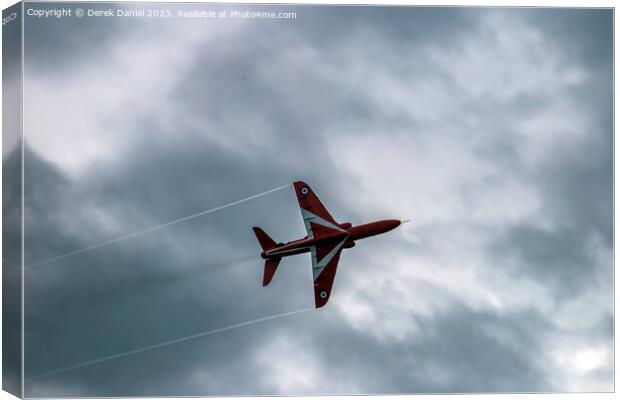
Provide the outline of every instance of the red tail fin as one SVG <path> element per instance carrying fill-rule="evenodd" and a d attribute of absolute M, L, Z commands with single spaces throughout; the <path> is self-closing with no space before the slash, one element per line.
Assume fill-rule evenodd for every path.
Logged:
<path fill-rule="evenodd" d="M 258 240 L 260 245 L 263 250 L 268 250 L 276 247 L 276 242 L 267 235 L 261 228 L 257 227 L 253 227 L 253 230 Z"/>
<path fill-rule="evenodd" d="M 280 258 L 275 258 L 277 259 L 269 259 L 265 261 L 264 271 L 263 282 L 263 286 L 267 286 L 271 281 L 281 260 Z"/>

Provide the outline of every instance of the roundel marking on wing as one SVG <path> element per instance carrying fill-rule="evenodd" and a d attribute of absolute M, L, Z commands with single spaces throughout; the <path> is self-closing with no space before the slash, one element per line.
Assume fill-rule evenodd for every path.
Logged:
<path fill-rule="evenodd" d="M 306 186 L 305 186 L 300 189 L 300 193 L 304 196 L 308 195 L 309 193 L 309 188 Z"/>
<path fill-rule="evenodd" d="M 326 299 L 328 295 L 328 294 L 325 290 L 321 290 L 319 294 L 319 297 L 322 299 Z"/>

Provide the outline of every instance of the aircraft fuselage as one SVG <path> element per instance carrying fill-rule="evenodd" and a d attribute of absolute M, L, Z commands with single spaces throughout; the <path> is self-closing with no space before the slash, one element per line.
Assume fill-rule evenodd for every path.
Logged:
<path fill-rule="evenodd" d="M 339 225 L 344 230 L 341 232 L 336 232 L 332 234 L 321 235 L 313 237 L 306 237 L 281 244 L 272 249 L 262 251 L 261 256 L 264 259 L 280 258 L 310 252 L 312 247 L 329 243 L 337 243 L 342 241 L 346 236 L 346 241 L 342 247 L 349 248 L 355 246 L 355 241 L 387 232 L 394 229 L 400 225 L 402 221 L 396 220 L 382 220 L 356 226 L 352 226 L 347 223 Z"/>

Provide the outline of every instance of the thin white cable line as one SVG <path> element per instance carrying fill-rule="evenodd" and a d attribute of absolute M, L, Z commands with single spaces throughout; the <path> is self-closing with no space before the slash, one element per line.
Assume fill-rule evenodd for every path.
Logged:
<path fill-rule="evenodd" d="M 128 351 L 76 364 L 66 367 L 51 371 L 26 379 L 26 381 L 30 381 L 54 375 L 76 369 L 123 357 L 159 348 L 166 346 L 183 342 L 209 335 L 237 328 L 249 325 L 274 319 L 280 318 L 313 310 L 313 308 L 307 308 L 289 312 L 273 315 L 252 320 L 224 327 L 202 332 L 188 336 Z"/>
<path fill-rule="evenodd" d="M 148 228 L 110 240 L 105 241 L 80 249 L 63 254 L 55 257 L 30 264 L 25 267 L 28 268 L 46 264 L 99 248 L 141 235 L 182 222 L 208 214 L 249 201 L 254 199 L 285 188 L 292 184 L 289 183 L 267 191 L 230 203 L 206 210 L 187 216 L 177 219 L 152 227 Z"/>

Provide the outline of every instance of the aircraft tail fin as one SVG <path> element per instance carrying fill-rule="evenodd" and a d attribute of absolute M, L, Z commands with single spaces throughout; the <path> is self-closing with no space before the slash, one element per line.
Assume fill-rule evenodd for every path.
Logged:
<path fill-rule="evenodd" d="M 263 280 L 262 286 L 267 286 L 271 281 L 281 260 L 280 258 L 277 258 L 273 259 L 269 259 L 265 261 Z"/>
<path fill-rule="evenodd" d="M 262 249 L 264 250 L 268 250 L 276 247 L 277 245 L 275 241 L 266 233 L 260 228 L 258 227 L 253 227 L 253 230 Z"/>

